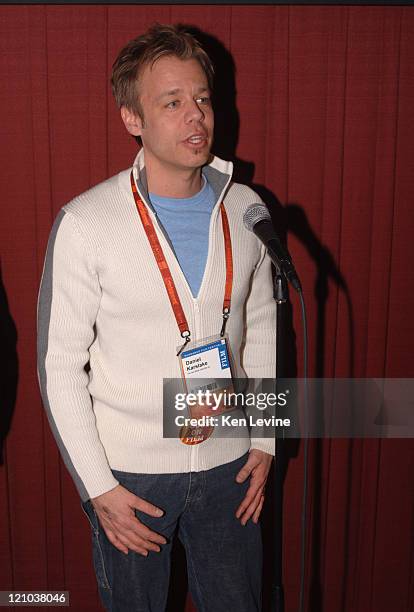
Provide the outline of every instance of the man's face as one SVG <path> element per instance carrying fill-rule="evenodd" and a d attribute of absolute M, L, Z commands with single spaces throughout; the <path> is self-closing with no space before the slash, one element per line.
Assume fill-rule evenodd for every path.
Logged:
<path fill-rule="evenodd" d="M 146 66 L 141 75 L 139 84 L 140 100 L 143 117 L 138 117 L 124 107 L 121 111 L 126 128 L 131 134 L 141 137 L 144 149 L 146 162 L 153 172 L 178 172 L 199 168 L 207 162 L 212 144 L 214 118 L 207 78 L 198 61 L 194 59 L 182 60 L 174 56 L 169 56 L 158 59 L 153 66 Z"/>

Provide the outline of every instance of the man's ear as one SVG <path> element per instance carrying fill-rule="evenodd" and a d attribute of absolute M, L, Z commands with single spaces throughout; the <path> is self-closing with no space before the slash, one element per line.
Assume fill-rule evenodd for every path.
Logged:
<path fill-rule="evenodd" d="M 122 119 L 127 130 L 131 135 L 136 136 L 141 136 L 142 132 L 143 123 L 141 117 L 137 114 L 134 113 L 126 107 L 122 106 L 120 110 Z"/>

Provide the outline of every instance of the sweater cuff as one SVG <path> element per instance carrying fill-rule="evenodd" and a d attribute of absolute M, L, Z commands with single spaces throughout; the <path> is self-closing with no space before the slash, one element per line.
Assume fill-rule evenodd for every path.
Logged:
<path fill-rule="evenodd" d="M 115 479 L 111 472 L 107 477 L 103 477 L 98 480 L 94 480 L 93 484 L 88 485 L 86 495 L 79 492 L 83 503 L 89 499 L 92 499 L 109 491 L 113 489 L 118 485 L 119 485 L 119 481 Z"/>
<path fill-rule="evenodd" d="M 275 440 L 272 438 L 251 438 L 251 443 L 250 450 L 255 449 L 262 451 L 275 456 Z"/>

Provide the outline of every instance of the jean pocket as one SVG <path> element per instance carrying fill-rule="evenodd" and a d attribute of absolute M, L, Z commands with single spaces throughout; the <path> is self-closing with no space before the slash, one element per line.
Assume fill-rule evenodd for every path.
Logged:
<path fill-rule="evenodd" d="M 81 503 L 81 507 L 87 518 L 92 530 L 92 541 L 93 563 L 98 584 L 102 589 L 112 590 L 108 579 L 108 575 L 105 567 L 105 563 L 102 544 L 101 540 L 103 536 L 98 517 L 94 508 L 90 500 Z"/>

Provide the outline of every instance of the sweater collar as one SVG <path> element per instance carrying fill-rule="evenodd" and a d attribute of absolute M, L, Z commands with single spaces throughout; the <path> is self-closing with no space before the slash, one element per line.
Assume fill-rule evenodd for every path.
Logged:
<path fill-rule="evenodd" d="M 202 168 L 202 172 L 211 186 L 215 195 L 216 203 L 223 198 L 225 190 L 230 182 L 233 171 L 233 166 L 232 162 L 224 160 L 212 155 L 210 161 Z M 144 157 L 144 151 L 142 148 L 138 153 L 133 164 L 133 174 L 138 190 L 148 206 L 152 207 L 148 194 L 148 185 Z"/>

